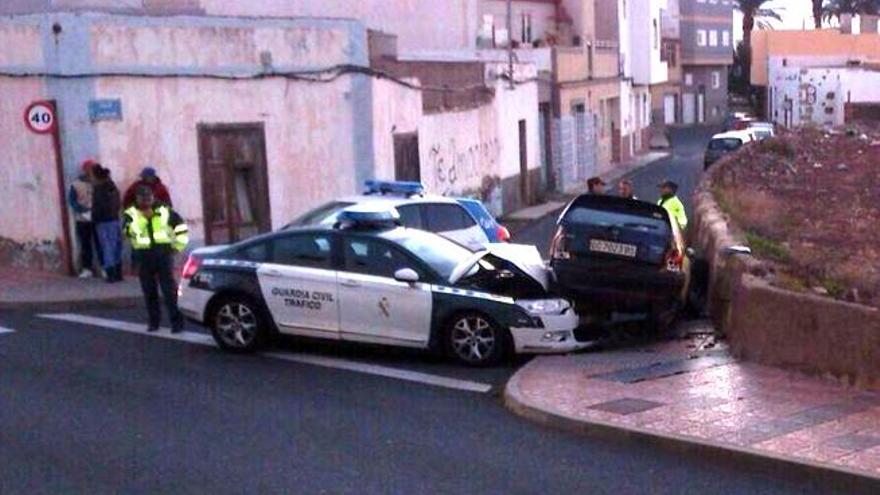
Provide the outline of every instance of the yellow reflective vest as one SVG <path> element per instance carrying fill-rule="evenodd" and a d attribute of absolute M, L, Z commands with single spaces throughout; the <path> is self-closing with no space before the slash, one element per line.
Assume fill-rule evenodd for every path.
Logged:
<path fill-rule="evenodd" d="M 658 201 L 658 205 L 666 209 L 671 219 L 675 219 L 678 223 L 680 228 L 683 230 L 687 227 L 688 221 L 683 203 L 681 201 L 677 196 L 672 196 L 665 199 L 662 198 Z"/>
<path fill-rule="evenodd" d="M 153 217 L 148 218 L 136 207 L 130 207 L 124 211 L 124 230 L 134 250 L 144 250 L 160 246 L 170 246 L 177 251 L 182 251 L 189 243 L 188 228 L 179 215 L 169 207 L 164 205 L 153 208 Z"/>

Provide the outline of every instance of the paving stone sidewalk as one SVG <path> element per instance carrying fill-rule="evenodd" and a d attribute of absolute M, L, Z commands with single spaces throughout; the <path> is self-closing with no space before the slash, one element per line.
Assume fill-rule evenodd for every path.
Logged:
<path fill-rule="evenodd" d="M 854 390 L 830 381 L 732 359 L 720 342 L 716 344 L 711 336 L 702 335 L 675 341 L 622 350 L 536 358 L 516 373 L 509 383 L 506 393 L 507 403 L 517 412 L 536 412 L 549 423 L 568 427 L 573 423 L 594 424 L 718 448 L 731 449 L 753 455 L 770 457 L 880 479 L 880 393 Z"/>
<path fill-rule="evenodd" d="M 94 307 L 119 306 L 131 306 L 139 303 L 141 299 L 140 287 L 136 278 L 130 276 L 120 283 L 109 284 L 100 278 L 81 279 L 57 274 L 24 269 L 0 268 L 0 309 L 45 310 L 69 310 Z"/>

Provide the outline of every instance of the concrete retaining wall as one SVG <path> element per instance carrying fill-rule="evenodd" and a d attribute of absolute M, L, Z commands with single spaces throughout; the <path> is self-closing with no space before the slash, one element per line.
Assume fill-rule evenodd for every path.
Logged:
<path fill-rule="evenodd" d="M 776 288 L 763 279 L 766 269 L 760 261 L 748 255 L 725 255 L 724 248 L 744 243 L 728 225 L 727 220 L 712 196 L 710 188 L 711 174 L 699 185 L 694 198 L 694 217 L 690 241 L 708 258 L 711 268 L 708 303 L 711 318 L 726 335 L 735 356 L 752 361 L 835 378 L 858 387 L 880 390 L 880 312 L 875 308 L 843 302 L 828 298 Z"/>

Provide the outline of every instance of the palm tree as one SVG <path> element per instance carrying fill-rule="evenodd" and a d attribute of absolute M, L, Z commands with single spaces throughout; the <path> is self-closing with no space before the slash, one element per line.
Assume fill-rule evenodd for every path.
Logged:
<path fill-rule="evenodd" d="M 771 0 L 735 0 L 735 6 L 743 15 L 742 27 L 743 29 L 743 40 L 744 58 L 743 69 L 747 78 L 750 73 L 751 59 L 751 53 L 750 38 L 752 30 L 757 26 L 760 29 L 772 28 L 771 20 L 782 21 L 777 9 L 764 7 Z"/>
<path fill-rule="evenodd" d="M 876 15 L 880 10 L 880 0 L 830 0 L 823 6 L 823 16 L 825 20 L 840 19 L 841 15 L 849 14 L 854 15 L 863 14 Z M 819 0 L 813 0 L 815 9 L 815 2 Z"/>

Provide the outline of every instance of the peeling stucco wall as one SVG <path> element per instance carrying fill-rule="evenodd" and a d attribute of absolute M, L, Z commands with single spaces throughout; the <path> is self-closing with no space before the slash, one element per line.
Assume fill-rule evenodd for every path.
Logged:
<path fill-rule="evenodd" d="M 281 226 L 317 203 L 358 190 L 363 180 L 373 177 L 372 81 L 364 75 L 343 75 L 328 83 L 314 83 L 279 77 L 231 81 L 220 77 L 261 74 L 268 54 L 272 69 L 279 72 L 309 70 L 340 64 L 368 65 L 365 28 L 356 21 L 317 19 L 247 19 L 188 17 L 135 17 L 111 15 L 61 13 L 0 18 L 0 44 L 23 48 L 0 51 L 0 73 L 15 74 L 21 77 L 0 77 L 0 157 L 5 165 L 0 170 L 0 192 L 21 214 L 0 216 L 0 236 L 21 261 L 47 244 L 57 246 L 62 230 L 51 138 L 27 132 L 21 117 L 29 101 L 52 98 L 58 102 L 65 185 L 73 181 L 84 158 L 96 157 L 109 168 L 121 189 L 132 183 L 143 166 L 154 166 L 169 187 L 176 207 L 191 223 L 195 245 L 203 239 L 197 124 L 264 123 L 272 226 Z M 88 102 L 101 98 L 121 100 L 122 120 L 90 121 Z M 48 73 L 57 77 L 27 76 Z"/>

